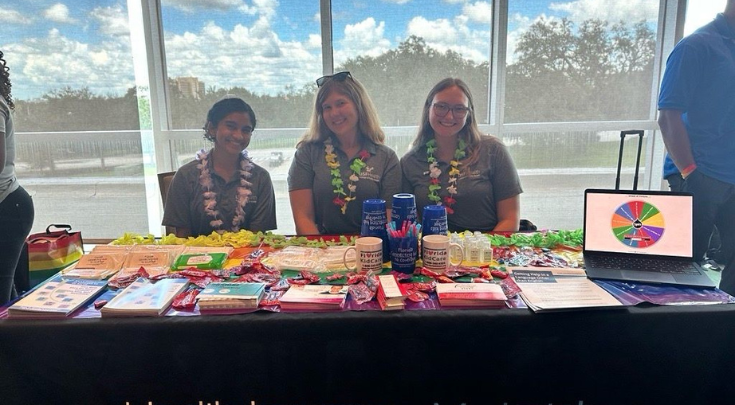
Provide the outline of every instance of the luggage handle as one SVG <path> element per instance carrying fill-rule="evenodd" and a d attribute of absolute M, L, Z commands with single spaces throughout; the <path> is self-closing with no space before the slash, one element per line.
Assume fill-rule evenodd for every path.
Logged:
<path fill-rule="evenodd" d="M 640 160 L 642 148 L 642 142 L 644 134 L 644 130 L 628 130 L 620 132 L 620 146 L 617 169 L 616 177 L 615 190 L 619 190 L 620 182 L 622 161 L 624 144 L 625 137 L 628 135 L 638 135 L 639 137 L 637 156 L 635 169 L 635 173 L 633 181 L 633 190 L 637 190 L 639 170 L 640 164 Z"/>
<path fill-rule="evenodd" d="M 52 227 L 60 229 L 65 229 L 69 232 L 72 228 L 72 226 L 68 224 L 50 224 L 46 229 L 45 233 L 49 234 L 51 233 L 51 229 Z"/>

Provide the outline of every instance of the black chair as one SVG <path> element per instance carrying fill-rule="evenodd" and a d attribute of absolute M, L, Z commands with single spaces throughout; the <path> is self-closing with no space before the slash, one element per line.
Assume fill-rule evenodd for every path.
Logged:
<path fill-rule="evenodd" d="M 159 187 L 161 194 L 163 206 L 165 209 L 168 191 L 175 173 L 175 171 L 168 172 L 158 173 L 158 179 Z M 166 235 L 170 234 L 175 232 L 175 228 L 167 226 L 165 228 Z"/>

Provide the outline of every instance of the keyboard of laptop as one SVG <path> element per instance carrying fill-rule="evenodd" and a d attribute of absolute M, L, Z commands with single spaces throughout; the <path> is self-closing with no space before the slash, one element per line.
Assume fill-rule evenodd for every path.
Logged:
<path fill-rule="evenodd" d="M 674 274 L 700 274 L 700 272 L 693 266 L 691 262 L 684 262 L 676 260 L 662 260 L 661 258 L 651 259 L 643 257 L 623 257 L 601 256 L 585 258 L 586 262 L 593 265 L 598 268 L 605 268 L 619 270 L 628 270 L 647 271 Z"/>

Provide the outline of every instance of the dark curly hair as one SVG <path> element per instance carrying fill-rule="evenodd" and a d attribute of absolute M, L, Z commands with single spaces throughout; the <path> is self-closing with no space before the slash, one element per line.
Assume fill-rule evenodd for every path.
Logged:
<path fill-rule="evenodd" d="M 14 108 L 14 104 L 11 93 L 11 87 L 12 87 L 9 76 L 9 67 L 6 66 L 6 62 L 4 59 L 4 53 L 0 50 L 0 93 L 7 103 L 12 110 Z"/>
<path fill-rule="evenodd" d="M 207 121 L 204 127 L 204 138 L 214 142 L 214 136 L 210 135 L 208 129 L 211 128 L 216 128 L 220 121 L 229 114 L 235 112 L 239 112 L 248 113 L 254 131 L 256 124 L 256 119 L 255 114 L 251 106 L 242 99 L 235 97 L 227 97 L 217 102 L 212 106 L 207 115 Z"/>

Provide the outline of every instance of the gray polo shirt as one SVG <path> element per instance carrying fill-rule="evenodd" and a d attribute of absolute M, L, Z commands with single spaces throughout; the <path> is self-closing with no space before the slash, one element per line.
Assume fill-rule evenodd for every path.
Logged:
<path fill-rule="evenodd" d="M 305 142 L 297 150 L 288 173 L 288 185 L 289 191 L 311 188 L 314 201 L 316 223 L 321 234 L 355 234 L 360 233 L 363 201 L 367 199 L 380 198 L 386 200 L 386 207 L 390 207 L 392 196 L 400 191 L 401 174 L 398 157 L 394 151 L 385 145 L 377 144 L 365 139 L 362 145 L 371 154 L 365 161 L 366 167 L 362 170 L 356 183 L 356 199 L 348 203 L 346 214 L 342 214 L 339 206 L 333 203 L 335 196 L 331 182 L 332 180 L 330 170 L 325 161 L 325 147 L 323 142 Z M 343 187 L 346 191 L 351 173 L 349 157 L 338 147 L 338 141 L 333 137 L 334 152 L 340 164 L 340 170 L 344 183 Z"/>
<path fill-rule="evenodd" d="M 19 184 L 16 178 L 14 162 L 15 158 L 15 141 L 12 114 L 10 109 L 3 97 L 0 95 L 0 133 L 5 139 L 5 166 L 0 169 L 0 203 L 11 193 L 18 189 Z"/>
<path fill-rule="evenodd" d="M 167 200 L 162 223 L 165 226 L 190 228 L 193 236 L 210 234 L 215 229 L 209 224 L 213 219 L 204 212 L 204 191 L 199 179 L 200 171 L 197 167 L 199 161 L 195 160 L 179 168 L 174 177 L 167 196 Z M 240 228 L 256 232 L 277 229 L 274 191 L 269 172 L 254 163 L 251 172 L 252 176 L 248 180 L 252 184 L 249 199 L 245 207 L 245 220 L 240 224 Z M 236 195 L 240 179 L 238 170 L 228 182 L 215 173 L 211 158 L 208 163 L 216 194 L 217 208 L 224 223 L 221 229 L 230 230 L 236 207 Z"/>
<path fill-rule="evenodd" d="M 509 152 L 499 139 L 491 136 L 484 136 L 480 143 L 480 158 L 470 169 L 468 173 L 463 170 L 458 177 L 456 203 L 451 207 L 456 211 L 448 216 L 448 230 L 458 232 L 466 230 L 487 232 L 492 230 L 498 222 L 496 202 L 521 194 L 522 190 L 518 174 Z M 425 145 L 412 149 L 400 159 L 403 177 L 402 191 L 415 194 L 419 216 L 421 216 L 424 206 L 435 204 L 428 199 L 429 165 Z M 446 190 L 448 182 L 450 163 L 439 161 L 438 165 L 442 172 L 439 177 L 442 188 L 438 193 L 442 199 L 449 194 Z"/>

